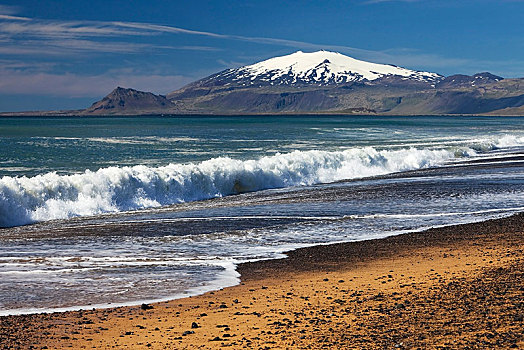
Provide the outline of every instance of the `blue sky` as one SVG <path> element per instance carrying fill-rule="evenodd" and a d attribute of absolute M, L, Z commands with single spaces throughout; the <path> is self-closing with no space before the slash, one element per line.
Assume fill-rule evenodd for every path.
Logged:
<path fill-rule="evenodd" d="M 224 69 L 253 63 L 265 59 L 298 51 L 333 50 L 367 61 L 395 64 L 413 69 L 431 71 L 446 75 L 487 71 L 507 77 L 524 77 L 524 0 L 360 0 L 286 1 L 282 0 L 246 1 L 129 0 L 125 1 L 0 0 L 0 111 L 83 108 L 105 95 L 118 85 L 165 94 L 195 80 Z"/>

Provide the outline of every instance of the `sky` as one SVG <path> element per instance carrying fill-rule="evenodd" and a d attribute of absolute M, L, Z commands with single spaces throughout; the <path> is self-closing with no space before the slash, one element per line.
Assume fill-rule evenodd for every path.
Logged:
<path fill-rule="evenodd" d="M 118 85 L 161 94 L 166 94 L 196 80 L 228 68 L 233 68 L 301 50 L 307 52 L 323 49 L 342 53 L 360 59 L 378 63 L 393 64 L 416 70 L 432 71 L 443 75 L 470 74 L 487 71 L 505 77 L 524 77 L 524 0 L 307 0 L 264 0 L 258 1 L 188 0 L 73 0 L 0 0 L 0 111 L 17 111 L 85 108 L 106 95 Z"/>

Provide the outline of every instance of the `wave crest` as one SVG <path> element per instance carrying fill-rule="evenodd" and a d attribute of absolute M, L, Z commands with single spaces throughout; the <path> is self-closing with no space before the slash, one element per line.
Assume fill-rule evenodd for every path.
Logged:
<path fill-rule="evenodd" d="M 437 165 L 455 156 L 453 151 L 423 149 L 379 150 L 369 147 L 339 151 L 297 151 L 245 161 L 226 158 L 216 158 L 198 163 L 174 164 L 156 168 L 144 166 L 122 167 L 112 167 L 71 175 L 60 175 L 54 172 L 32 177 L 3 177 L 0 181 L 0 226 L 5 227 L 27 224 L 32 222 L 124 211 L 161 206 L 271 188 L 316 184 L 417 169 Z"/>

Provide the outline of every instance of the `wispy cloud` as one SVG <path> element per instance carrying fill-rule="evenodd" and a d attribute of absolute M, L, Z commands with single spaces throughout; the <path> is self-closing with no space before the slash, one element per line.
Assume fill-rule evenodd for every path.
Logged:
<path fill-rule="evenodd" d="M 222 49 L 210 46 L 188 45 L 175 46 L 171 45 L 155 45 L 147 43 L 140 43 L 125 41 L 118 41 L 118 39 L 132 36 L 137 37 L 156 35 L 163 33 L 175 33 L 199 35 L 220 36 L 209 33 L 187 30 L 179 28 L 168 28 L 164 26 L 146 25 L 118 22 L 68 21 L 57 21 L 37 20 L 29 18 L 0 15 L 0 41 L 5 42 L 0 48 L 0 53 L 7 55 L 31 55 L 38 54 L 48 56 L 64 55 L 82 52 L 127 53 L 137 53 L 152 50 L 182 50 L 205 51 L 218 51 Z"/>
<path fill-rule="evenodd" d="M 158 32 L 180 34 L 186 34 L 204 36 L 216 38 L 227 38 L 231 37 L 227 35 L 209 32 L 186 29 L 172 26 L 152 24 L 147 23 L 127 22 L 107 22 L 116 27 L 123 28 L 137 29 L 142 30 L 145 32 Z"/>
<path fill-rule="evenodd" d="M 116 43 L 116 49 L 109 45 L 103 45 L 99 39 L 106 38 L 118 38 L 134 36 L 147 36 L 165 34 L 200 36 L 215 39 L 230 40 L 287 47 L 298 49 L 317 50 L 322 49 L 337 50 L 367 58 L 381 56 L 381 52 L 374 51 L 345 46 L 338 46 L 312 43 L 278 38 L 234 35 L 195 30 L 172 26 L 147 23 L 127 22 L 73 21 L 55 21 L 32 19 L 25 21 L 11 20 L 7 18 L 0 22 L 0 36 L 8 37 L 19 46 L 29 46 L 34 47 L 37 42 L 42 46 L 59 47 L 63 49 L 68 47 L 75 51 L 82 49 L 80 43 L 85 44 L 85 50 L 108 52 L 134 52 L 138 49 L 153 46 L 149 45 L 138 46 L 131 43 L 126 49 L 124 42 Z M 160 49 L 217 50 L 209 46 L 156 46 Z M 17 54 L 25 50 L 16 50 L 10 49 Z M 33 51 L 26 48 L 27 53 L 33 53 Z M 56 45 L 59 40 L 65 44 Z M 56 53 L 66 53 L 62 50 Z M 11 51 L 4 50 L 5 54 Z"/>
<path fill-rule="evenodd" d="M 418 69 L 421 67 L 429 67 L 435 70 L 453 67 L 457 69 L 472 73 L 485 69 L 486 66 L 498 65 L 501 69 L 498 74 L 503 74 L 510 71 L 501 67 L 510 67 L 515 65 L 522 66 L 523 62 L 490 62 L 466 58 L 446 57 L 440 55 L 422 52 L 412 48 L 399 48 L 382 50 L 382 51 L 362 49 L 343 45 L 329 45 L 277 38 L 265 37 L 255 37 L 225 34 L 192 30 L 170 26 L 142 23 L 114 22 L 115 25 L 132 28 L 164 33 L 171 33 L 203 36 L 217 39 L 241 41 L 275 46 L 288 47 L 295 49 L 310 50 L 331 50 L 354 56 L 361 59 L 368 60 L 380 63 L 387 63 L 401 65 L 409 68 Z M 425 0 L 369 0 L 375 2 L 397 1 L 402 2 L 419 2 Z M 221 61 L 220 64 L 231 67 L 238 66 L 238 62 L 229 62 Z M 509 1 L 524 1 L 524 0 L 506 0 Z"/>
<path fill-rule="evenodd" d="M 6 36 L 23 44 L 29 43 L 34 44 L 37 39 L 41 45 L 57 46 L 56 40 L 66 41 L 70 40 L 59 47 L 70 47 L 75 50 L 81 48 L 74 43 L 86 43 L 86 50 L 115 52 L 110 45 L 87 45 L 89 40 L 99 42 L 98 38 L 140 36 L 147 36 L 163 34 L 174 34 L 200 36 L 216 39 L 232 40 L 305 49 L 341 49 L 359 54 L 373 53 L 369 51 L 345 46 L 329 46 L 299 41 L 267 37 L 254 37 L 216 33 L 211 32 L 194 30 L 172 26 L 152 24 L 148 23 L 124 22 L 73 21 L 54 21 L 31 19 L 24 21 L 12 20 L 8 17 L 0 18 L 6 21 L 0 21 L 0 35 Z M 178 49 L 195 49 L 214 50 L 208 46 L 160 46 L 157 48 Z M 132 52 L 137 48 L 132 44 L 127 51 Z M 118 52 L 123 52 L 123 43 L 119 44 Z"/>
<path fill-rule="evenodd" d="M 156 46 L 154 47 L 172 50 L 179 50 L 198 51 L 205 51 L 210 52 L 223 51 L 223 49 L 215 47 L 209 46 L 200 46 L 185 45 L 181 46 Z"/>
<path fill-rule="evenodd" d="M 0 59 L 0 71 L 11 70 L 16 70 L 33 71 L 39 72 L 51 69 L 57 65 L 53 62 L 26 62 L 18 60 Z"/>
<path fill-rule="evenodd" d="M 31 19 L 26 17 L 22 17 L 14 16 L 10 15 L 0 14 L 0 19 L 6 20 L 17 21 L 31 21 Z"/>
<path fill-rule="evenodd" d="M 342 49 L 346 51 L 351 51 L 360 54 L 367 54 L 374 53 L 374 51 L 365 50 L 347 46 L 338 46 L 318 44 L 300 41 L 267 37 L 255 37 L 236 35 L 225 34 L 193 30 L 172 26 L 130 22 L 111 22 L 116 26 L 125 28 L 138 29 L 151 32 L 155 32 L 177 34 L 183 34 L 208 37 L 217 39 L 221 39 L 241 41 L 256 43 L 308 49 L 316 50 L 323 49 Z"/>
<path fill-rule="evenodd" d="M 36 19 L 16 16 L 18 13 L 13 8 L 0 5 L 0 54 L 5 56 L 14 55 L 40 56 L 83 55 L 102 53 L 131 54 L 172 50 L 215 51 L 220 50 L 221 40 L 238 41 L 289 48 L 296 50 L 316 50 L 323 49 L 336 51 L 370 61 L 396 64 L 416 69 L 427 67 L 437 71 L 451 67 L 468 72 L 474 67 L 482 67 L 483 62 L 468 59 L 444 57 L 409 49 L 393 49 L 380 51 L 370 50 L 341 45 L 331 45 L 268 37 L 246 36 L 209 32 L 158 24 L 115 21 L 111 22 L 91 21 L 65 21 Z M 74 73 L 56 73 L 51 66 L 41 66 L 37 68 L 17 67 L 12 64 L 0 64 L 0 93 L 17 93 L 75 97 L 86 96 L 102 96 L 118 85 L 132 87 L 158 93 L 166 93 L 194 80 L 200 76 L 191 76 L 155 73 L 151 74 L 134 71 L 116 71 L 87 76 Z M 128 40 L 137 37 L 153 37 L 162 35 L 191 35 L 218 41 L 216 47 L 212 45 L 165 45 L 152 43 L 159 41 L 139 40 Z M 225 66 L 238 66 L 241 62 L 232 61 L 228 62 L 222 61 L 218 63 Z M 376 3 L 394 0 L 371 0 L 366 3 Z M 417 0 L 395 0 L 411 2 Z"/>
<path fill-rule="evenodd" d="M 124 53 L 135 53 L 150 50 L 189 50 L 208 51 L 219 50 L 215 47 L 209 46 L 175 46 L 163 45 L 157 46 L 147 43 L 140 43 L 123 41 L 117 39 L 128 37 L 138 37 L 169 34 L 198 36 L 218 40 L 240 41 L 265 45 L 270 45 L 305 50 L 318 50 L 323 49 L 337 51 L 363 59 L 386 63 L 403 64 L 398 58 L 405 59 L 407 55 L 414 64 L 427 59 L 427 55 L 414 53 L 398 55 L 392 54 L 386 51 L 375 51 L 341 45 L 329 45 L 277 38 L 267 37 L 245 36 L 195 30 L 173 26 L 146 23 L 115 21 L 111 22 L 89 21 L 55 21 L 35 19 L 30 19 L 22 21 L 4 18 L 0 23 L 0 35 L 11 40 L 10 44 L 2 45 L 0 53 L 21 55 L 26 54 L 30 55 L 40 52 L 47 55 L 61 55 L 88 51 L 93 52 Z M 441 57 L 432 61 L 443 64 L 451 62 Z M 392 0 L 369 0 L 373 1 L 394 1 Z"/>
<path fill-rule="evenodd" d="M 1 16 L 4 21 L 0 22 L 0 32 L 14 36 L 25 36 L 38 37 L 43 39 L 50 38 L 74 38 L 81 37 L 134 36 L 143 36 L 148 34 L 148 32 L 142 31 L 137 31 L 126 29 L 122 27 L 112 25 L 111 23 L 95 22 L 67 21 L 47 21 L 30 19 L 22 20 L 18 19 L 23 17 Z"/>

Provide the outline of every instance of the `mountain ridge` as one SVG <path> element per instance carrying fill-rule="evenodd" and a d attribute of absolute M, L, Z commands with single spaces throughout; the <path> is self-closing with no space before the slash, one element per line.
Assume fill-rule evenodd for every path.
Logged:
<path fill-rule="evenodd" d="M 86 109 L 74 111 L 49 112 L 48 115 L 101 115 L 200 114 L 204 115 L 269 114 L 326 114 L 413 115 L 498 115 L 524 115 L 524 78 L 506 79 L 487 72 L 478 73 L 471 76 L 459 74 L 446 77 L 436 73 L 413 70 L 392 65 L 379 64 L 358 60 L 335 52 L 321 51 L 306 53 L 299 51 L 289 55 L 276 57 L 242 67 L 227 69 L 191 83 L 164 96 L 128 88 L 118 87 L 105 97 Z M 23 115 L 23 113 L 3 113 L 3 115 Z"/>

